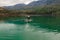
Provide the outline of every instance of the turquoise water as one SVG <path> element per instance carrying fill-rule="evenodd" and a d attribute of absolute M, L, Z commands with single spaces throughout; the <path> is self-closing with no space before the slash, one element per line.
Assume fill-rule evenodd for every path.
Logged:
<path fill-rule="evenodd" d="M 23 20 L 25 20 L 24 16 L 23 18 L 20 18 L 16 19 L 18 18 L 14 19 L 11 19 L 3 21 L 0 21 L 0 40 L 60 40 L 60 18 L 54 17 L 49 17 L 51 16 L 47 17 L 49 16 L 45 16 L 43 17 L 31 17 L 32 21 L 28 23 Z"/>

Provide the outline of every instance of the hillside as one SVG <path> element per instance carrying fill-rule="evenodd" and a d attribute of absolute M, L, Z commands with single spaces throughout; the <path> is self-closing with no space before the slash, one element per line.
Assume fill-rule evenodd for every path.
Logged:
<path fill-rule="evenodd" d="M 11 10 L 22 10 L 31 9 L 35 7 L 48 5 L 60 5 L 60 0 L 41 0 L 37 1 L 34 1 L 28 4 L 29 5 L 21 4 L 17 4 L 13 6 L 4 6 L 4 8 Z"/>

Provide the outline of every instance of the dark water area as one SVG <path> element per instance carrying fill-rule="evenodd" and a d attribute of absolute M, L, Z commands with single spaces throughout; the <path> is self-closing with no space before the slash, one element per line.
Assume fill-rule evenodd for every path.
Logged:
<path fill-rule="evenodd" d="M 34 17 L 31 17 L 31 19 L 32 21 L 28 23 L 29 22 L 25 22 L 25 17 L 22 17 L 13 19 L 9 19 L 4 21 L 0 21 L 0 40 L 60 40 L 60 18 L 59 17 L 45 16 L 38 16 Z"/>

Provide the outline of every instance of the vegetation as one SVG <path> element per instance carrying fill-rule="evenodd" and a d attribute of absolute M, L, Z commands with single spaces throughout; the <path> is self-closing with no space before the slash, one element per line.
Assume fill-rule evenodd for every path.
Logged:
<path fill-rule="evenodd" d="M 60 5 L 46 5 L 48 6 L 38 7 L 32 8 L 32 10 L 8 10 L 1 7 L 0 8 L 0 17 L 9 17 L 13 16 L 14 17 L 18 16 L 31 15 L 36 15 L 49 16 L 60 16 Z"/>

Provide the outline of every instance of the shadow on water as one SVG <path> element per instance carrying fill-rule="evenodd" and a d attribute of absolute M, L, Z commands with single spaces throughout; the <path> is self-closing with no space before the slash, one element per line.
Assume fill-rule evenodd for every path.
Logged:
<path fill-rule="evenodd" d="M 60 18 L 55 17 L 51 16 L 42 16 L 38 17 L 40 16 L 34 17 L 32 15 L 31 20 L 32 18 L 32 22 L 28 23 L 30 24 L 37 27 L 37 28 L 41 28 L 46 29 L 53 32 L 60 32 Z M 22 17 L 21 19 L 15 20 L 9 20 L 5 21 L 8 23 L 12 23 L 18 25 L 22 25 L 26 24 L 26 23 Z"/>

